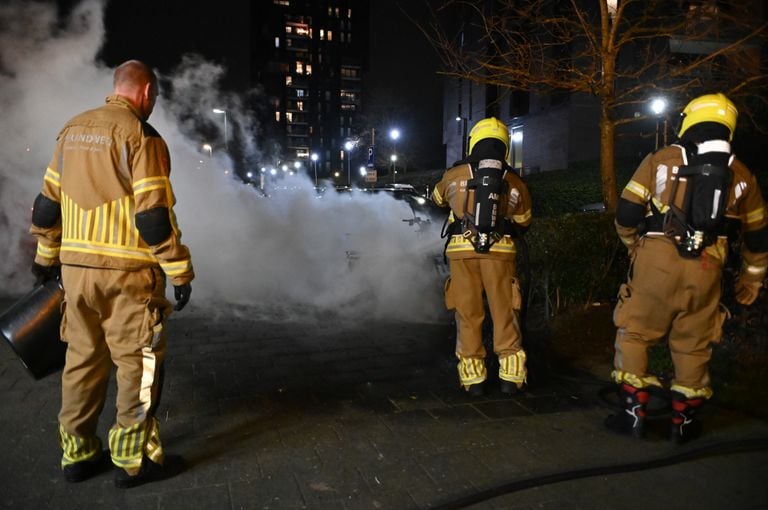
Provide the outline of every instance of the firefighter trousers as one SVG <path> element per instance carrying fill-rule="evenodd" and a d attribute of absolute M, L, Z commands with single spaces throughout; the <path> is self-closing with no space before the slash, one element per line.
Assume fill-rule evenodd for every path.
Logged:
<path fill-rule="evenodd" d="M 719 304 L 721 290 L 722 262 L 705 252 L 696 259 L 682 258 L 671 240 L 658 237 L 644 237 L 634 252 L 628 283 L 621 285 L 614 315 L 614 323 L 618 329 L 615 342 L 614 379 L 638 387 L 660 384 L 657 379 L 647 373 L 647 350 L 667 337 L 675 373 L 671 388 L 691 398 L 701 397 L 708 398 L 712 395 L 708 365 L 711 355 L 711 345 L 720 341 L 723 323 L 727 313 Z"/>
<path fill-rule="evenodd" d="M 483 323 L 485 318 L 484 293 L 486 297 L 493 324 L 493 348 L 500 361 L 499 378 L 513 382 L 521 386 L 526 380 L 525 353 L 522 348 L 522 337 L 518 316 L 522 303 L 521 291 L 516 276 L 514 261 L 489 258 L 469 258 L 465 259 L 450 259 L 450 277 L 446 283 L 445 295 L 447 309 L 455 309 L 457 333 L 456 355 L 459 360 L 458 369 L 461 384 L 466 387 L 484 381 L 487 377 L 484 363 L 486 352 L 483 342 Z"/>
<path fill-rule="evenodd" d="M 60 336 L 68 344 L 65 367 L 62 376 L 62 404 L 59 416 L 59 440 L 63 451 L 62 466 L 95 458 L 101 454 L 101 443 L 96 434 L 98 418 L 104 406 L 112 365 L 116 367 L 117 396 L 116 401 L 116 420 L 109 432 L 109 449 L 113 463 L 131 474 L 138 472 L 144 455 L 161 464 L 163 460 L 163 451 L 160 443 L 158 423 L 153 415 L 159 399 L 162 385 L 162 368 L 166 347 L 165 322 L 172 308 L 165 296 L 165 277 L 159 266 L 129 271 L 63 265 L 62 280 L 65 292 Z"/>

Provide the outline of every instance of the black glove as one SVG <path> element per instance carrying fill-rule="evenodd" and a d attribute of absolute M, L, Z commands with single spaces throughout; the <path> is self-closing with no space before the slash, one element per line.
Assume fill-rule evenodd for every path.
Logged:
<path fill-rule="evenodd" d="M 45 283 L 50 280 L 59 280 L 61 276 L 61 266 L 56 265 L 48 266 L 44 266 L 34 262 L 31 271 L 35 277 L 35 287 Z"/>
<path fill-rule="evenodd" d="M 174 296 L 176 300 L 176 303 L 173 310 L 179 311 L 183 309 L 189 301 L 191 294 L 191 286 L 190 282 L 185 284 L 176 286 L 174 284 Z"/>

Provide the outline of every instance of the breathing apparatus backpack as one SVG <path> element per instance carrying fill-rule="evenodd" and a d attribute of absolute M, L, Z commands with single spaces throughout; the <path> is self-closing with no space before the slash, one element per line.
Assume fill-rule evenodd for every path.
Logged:
<path fill-rule="evenodd" d="M 729 187 L 733 177 L 729 166 L 732 158 L 728 142 L 724 142 L 728 152 L 712 151 L 688 156 L 692 164 L 680 167 L 672 187 L 669 202 L 670 206 L 663 219 L 663 230 L 666 235 L 676 240 L 678 251 L 684 258 L 697 258 L 707 246 L 714 243 L 724 227 L 724 218 Z M 681 208 L 674 204 L 681 177 L 686 179 L 686 187 Z"/>
<path fill-rule="evenodd" d="M 500 201 L 506 189 L 506 184 L 504 177 L 506 172 L 502 161 L 494 159 L 482 159 L 477 164 L 477 168 L 472 164 L 474 177 L 467 182 L 467 192 L 465 204 L 465 214 L 461 221 L 462 232 L 464 237 L 470 241 L 477 253 L 487 253 L 493 244 L 499 240 L 503 234 L 502 229 L 503 219 L 500 215 Z M 469 199 L 469 191 L 474 191 L 474 202 L 470 208 Z"/>

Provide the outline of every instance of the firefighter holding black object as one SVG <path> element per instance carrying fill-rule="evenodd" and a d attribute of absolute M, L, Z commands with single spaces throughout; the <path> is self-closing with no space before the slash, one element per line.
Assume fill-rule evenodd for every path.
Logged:
<path fill-rule="evenodd" d="M 433 191 L 432 199 L 438 206 L 451 208 L 449 216 L 451 236 L 446 247 L 446 255 L 449 261 L 450 275 L 445 287 L 446 308 L 455 311 L 457 334 L 456 352 L 460 385 L 472 396 L 482 396 L 487 375 L 482 333 L 485 311 L 483 297 L 485 292 L 493 324 L 493 346 L 499 361 L 500 390 L 508 395 L 520 392 L 526 383 L 526 359 L 519 320 L 522 298 L 515 265 L 516 254 L 515 237 L 523 234 L 531 222 L 531 200 L 527 187 L 507 164 L 510 147 L 509 128 L 497 118 L 486 118 L 478 122 L 470 131 L 469 156 L 448 169 Z"/>
<path fill-rule="evenodd" d="M 96 432 L 113 363 L 117 368 L 117 420 L 109 432 L 109 448 L 117 487 L 126 488 L 174 475 L 184 467 L 179 457 L 165 455 L 159 438 L 159 424 L 154 415 L 160 395 L 166 342 L 165 323 L 173 308 L 165 296 L 166 276 L 174 286 L 177 310 L 181 310 L 189 300 L 194 273 L 188 248 L 180 242 L 181 235 L 173 211 L 175 200 L 169 179 L 170 161 L 167 146 L 155 129 L 147 123 L 158 94 L 157 76 L 142 62 L 128 60 L 114 71 L 114 93 L 106 99 L 105 105 L 73 117 L 59 133 L 53 157 L 45 173 L 43 187 L 34 204 L 31 232 L 38 242 L 33 271 L 39 280 L 56 277 L 60 265 L 64 296 L 61 337 L 68 345 L 62 380 L 62 404 L 59 416 L 59 441 L 63 451 L 61 465 L 66 481 L 80 482 L 98 473 L 102 464 L 102 444 Z"/>
<path fill-rule="evenodd" d="M 647 372 L 647 350 L 667 337 L 674 369 L 674 378 L 671 382 L 672 416 L 669 438 L 680 444 L 699 436 L 702 428 L 695 414 L 712 394 L 708 365 L 711 355 L 711 345 L 720 341 L 727 312 L 720 303 L 722 272 L 727 253 L 727 231 L 734 227 L 740 229 L 742 265 L 735 286 L 735 298 L 743 305 L 753 304 L 762 286 L 768 265 L 768 221 L 765 204 L 755 177 L 732 153 L 731 144 L 738 116 L 737 109 L 724 94 L 701 95 L 685 107 L 678 141 L 645 157 L 622 192 L 615 221 L 617 232 L 631 255 L 630 279 L 620 289 L 613 320 L 617 328 L 613 377 L 618 386 L 622 410 L 606 419 L 606 426 L 615 431 L 640 437 L 645 434 L 645 420 L 650 386 L 661 386 L 659 379 Z"/>

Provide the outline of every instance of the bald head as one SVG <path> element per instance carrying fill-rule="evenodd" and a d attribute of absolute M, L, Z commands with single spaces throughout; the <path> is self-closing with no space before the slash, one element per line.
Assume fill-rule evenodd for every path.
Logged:
<path fill-rule="evenodd" d="M 113 85 L 114 93 L 123 97 L 133 104 L 141 113 L 145 119 L 148 119 L 153 109 L 158 91 L 156 74 L 145 64 L 137 60 L 129 60 L 117 67 L 114 73 Z"/>

